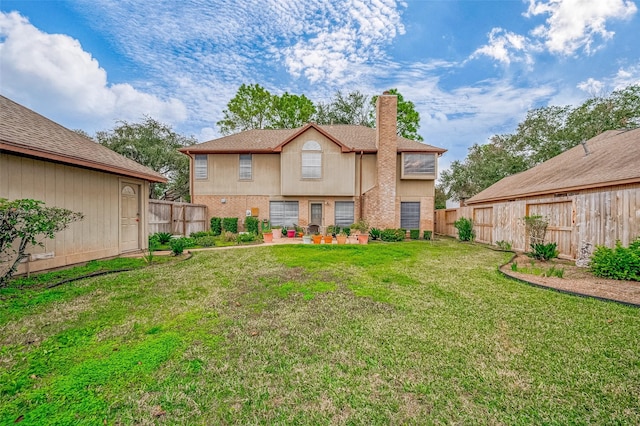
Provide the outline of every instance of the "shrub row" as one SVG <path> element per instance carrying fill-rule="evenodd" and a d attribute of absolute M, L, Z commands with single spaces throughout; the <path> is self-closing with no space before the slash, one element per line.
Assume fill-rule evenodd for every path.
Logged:
<path fill-rule="evenodd" d="M 640 281 L 640 236 L 627 248 L 623 247 L 619 241 L 616 242 L 616 247 L 613 249 L 603 246 L 598 246 L 591 257 L 590 268 L 594 275 L 601 277 L 623 280 L 627 280 Z"/>
<path fill-rule="evenodd" d="M 217 236 L 221 235 L 223 231 L 227 231 L 237 235 L 238 229 L 238 217 L 229 217 L 225 218 L 215 217 L 210 218 L 210 228 L 212 235 Z"/>

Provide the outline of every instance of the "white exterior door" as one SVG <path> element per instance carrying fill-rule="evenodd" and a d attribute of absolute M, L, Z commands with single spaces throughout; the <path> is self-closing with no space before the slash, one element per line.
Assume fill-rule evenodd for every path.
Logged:
<path fill-rule="evenodd" d="M 127 183 L 121 183 L 121 216 L 120 251 L 128 251 L 140 249 L 139 237 L 140 233 L 140 186 Z"/>

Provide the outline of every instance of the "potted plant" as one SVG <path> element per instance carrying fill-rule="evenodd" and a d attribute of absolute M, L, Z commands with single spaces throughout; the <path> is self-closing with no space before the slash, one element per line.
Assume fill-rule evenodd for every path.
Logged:
<path fill-rule="evenodd" d="M 312 244 L 311 235 L 305 234 L 301 232 L 302 236 L 303 244 Z"/>
<path fill-rule="evenodd" d="M 263 241 L 266 243 L 272 243 L 273 241 L 273 233 L 271 228 L 265 228 L 267 229 L 263 229 L 262 236 L 263 234 Z"/>
<path fill-rule="evenodd" d="M 332 234 L 329 229 L 329 227 L 327 227 L 327 229 L 323 238 L 324 244 L 332 244 L 333 240 L 333 238 Z"/>
<path fill-rule="evenodd" d="M 279 239 L 282 238 L 282 227 L 278 225 L 272 227 L 273 238 L 275 239 Z"/>
<path fill-rule="evenodd" d="M 287 230 L 287 237 L 290 238 L 294 238 L 296 235 L 296 231 L 295 227 L 289 227 Z"/>
<path fill-rule="evenodd" d="M 336 239 L 338 244 L 346 244 L 347 238 L 347 233 L 343 230 L 342 230 L 337 234 Z"/>
<path fill-rule="evenodd" d="M 298 237 L 304 237 L 305 235 L 303 228 L 300 226 L 295 226 L 295 230 Z"/>
<path fill-rule="evenodd" d="M 319 233 L 315 233 L 312 237 L 313 244 L 319 244 L 322 242 L 322 238 L 323 236 L 318 232 Z"/>
<path fill-rule="evenodd" d="M 369 225 L 367 221 L 362 217 L 358 222 L 354 223 L 351 227 L 357 231 L 357 238 L 359 244 L 368 244 L 369 234 L 368 235 L 369 229 Z"/>

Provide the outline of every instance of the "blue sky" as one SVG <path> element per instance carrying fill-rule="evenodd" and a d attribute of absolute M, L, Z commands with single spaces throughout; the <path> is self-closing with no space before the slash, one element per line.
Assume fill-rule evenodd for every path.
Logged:
<path fill-rule="evenodd" d="M 406 0 L 263 0 L 225 1 L 129 0 L 17 1 L 3 0 L 0 4 L 0 93 L 70 128 L 93 132 L 113 128 L 117 120 L 138 121 L 146 114 L 172 125 L 175 130 L 203 141 L 220 136 L 215 123 L 222 118 L 223 109 L 242 83 L 258 83 L 277 95 L 284 92 L 304 94 L 314 101 L 328 101 L 336 90 L 362 92 L 372 96 L 392 87 L 414 102 L 421 116 L 421 133 L 426 142 L 449 150 L 441 160 L 441 168 L 466 156 L 469 145 L 486 142 L 491 135 L 513 132 L 528 110 L 539 106 L 579 104 L 593 95 L 605 95 L 618 88 L 640 83 L 640 14 L 635 0 L 521 0 L 504 1 Z"/>

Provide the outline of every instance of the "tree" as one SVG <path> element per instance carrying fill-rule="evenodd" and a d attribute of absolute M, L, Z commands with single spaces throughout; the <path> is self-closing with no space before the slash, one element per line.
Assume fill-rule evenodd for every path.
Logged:
<path fill-rule="evenodd" d="M 303 95 L 297 95 L 286 92 L 280 96 L 271 94 L 268 90 L 257 84 L 251 85 L 242 84 L 233 98 L 228 102 L 227 107 L 223 112 L 224 118 L 216 123 L 219 127 L 222 134 L 226 135 L 251 129 L 288 128 L 294 128 L 299 127 L 310 121 L 311 117 L 317 112 L 313 102 Z"/>
<path fill-rule="evenodd" d="M 411 101 L 405 100 L 402 94 L 397 89 L 393 88 L 388 91 L 388 93 L 397 96 L 397 134 L 408 139 L 419 141 L 425 140 L 418 133 L 420 118 L 419 114 L 415 108 L 415 104 Z M 370 100 L 373 107 L 370 113 L 370 120 L 375 123 L 375 107 L 378 96 L 376 95 Z"/>
<path fill-rule="evenodd" d="M 370 127 L 374 127 L 374 120 L 372 120 L 372 105 L 368 96 L 358 91 L 351 92 L 344 96 L 341 91 L 337 91 L 334 95 L 329 103 L 325 104 L 319 103 L 317 107 L 317 113 L 314 119 L 318 124 L 343 124 L 360 125 Z"/>
<path fill-rule="evenodd" d="M 296 128 L 302 126 L 310 121 L 312 116 L 316 113 L 316 108 L 311 100 L 304 95 L 296 95 L 286 92 L 280 96 L 274 96 L 272 100 L 272 110 L 270 111 L 268 127 L 273 129 L 290 128 Z"/>
<path fill-rule="evenodd" d="M 446 209 L 446 203 L 447 199 L 446 192 L 442 189 L 440 185 L 439 184 L 435 186 L 435 191 L 434 208 L 437 209 Z"/>
<path fill-rule="evenodd" d="M 0 265 L 0 288 L 6 286 L 17 270 L 19 263 L 29 255 L 25 253 L 29 244 L 44 247 L 41 238 L 53 239 L 57 233 L 65 229 L 73 222 L 83 219 L 83 214 L 61 208 L 51 207 L 46 207 L 42 201 L 27 199 L 22 199 L 11 201 L 0 199 Z"/>
<path fill-rule="evenodd" d="M 180 148 L 195 144 L 196 140 L 192 137 L 186 137 L 174 132 L 171 127 L 146 116 L 142 123 L 129 123 L 121 120 L 113 130 L 96 132 L 96 140 L 104 146 L 122 155 L 148 167 L 170 179 L 167 184 L 157 183 L 151 183 L 150 192 L 150 198 L 160 198 L 167 191 L 173 191 L 177 197 L 189 197 L 189 162 L 186 156 L 177 151 Z"/>
<path fill-rule="evenodd" d="M 471 147 L 464 161 L 454 161 L 448 170 L 443 171 L 440 176 L 440 184 L 450 198 L 457 199 L 471 197 L 504 177 L 523 171 L 556 156 L 580 143 L 608 130 L 636 128 L 640 126 L 640 85 L 634 85 L 614 92 L 609 97 L 591 98 L 578 107 L 566 106 L 551 106 L 530 110 L 513 134 L 495 135 L 491 137 L 489 143 L 482 145 L 475 144 Z"/>
<path fill-rule="evenodd" d="M 270 92 L 258 84 L 250 85 L 241 84 L 236 94 L 227 104 L 227 109 L 223 110 L 224 118 L 216 123 L 223 135 L 227 135 L 251 129 L 260 129 L 267 128 L 269 123 L 269 118 L 272 114 L 273 102 L 273 97 Z"/>

